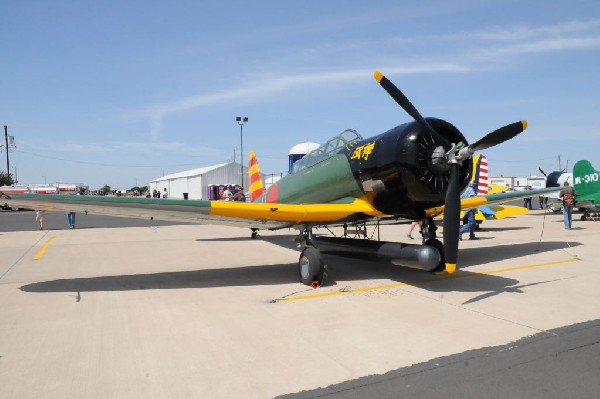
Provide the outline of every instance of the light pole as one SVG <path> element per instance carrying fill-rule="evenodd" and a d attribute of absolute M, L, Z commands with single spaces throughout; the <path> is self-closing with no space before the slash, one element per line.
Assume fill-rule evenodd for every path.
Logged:
<path fill-rule="evenodd" d="M 243 127 L 246 122 L 248 122 L 248 117 L 236 117 L 236 121 L 240 126 L 240 143 L 241 174 L 241 185 L 244 189 L 245 190 L 246 189 L 244 185 L 244 180 L 243 163 L 244 165 L 243 158 Z"/>

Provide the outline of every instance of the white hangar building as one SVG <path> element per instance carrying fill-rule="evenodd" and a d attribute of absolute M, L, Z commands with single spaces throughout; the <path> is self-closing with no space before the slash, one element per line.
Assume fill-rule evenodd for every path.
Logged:
<path fill-rule="evenodd" d="M 215 199 L 213 194 L 216 187 L 227 185 L 241 185 L 241 165 L 236 162 L 230 162 L 201 168 L 184 171 L 164 176 L 149 182 L 150 194 L 155 190 L 162 192 L 165 187 L 169 193 L 169 198 L 184 199 Z M 243 169 L 244 177 L 244 183 L 248 186 L 248 169 L 245 165 Z M 246 193 L 249 187 L 244 187 Z M 261 173 L 264 180 L 264 175 Z"/>

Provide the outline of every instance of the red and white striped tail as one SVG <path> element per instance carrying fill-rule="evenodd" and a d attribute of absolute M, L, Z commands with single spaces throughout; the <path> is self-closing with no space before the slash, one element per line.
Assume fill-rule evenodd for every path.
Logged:
<path fill-rule="evenodd" d="M 249 167 L 248 172 L 249 176 L 250 188 L 249 186 L 250 200 L 253 202 L 262 195 L 265 191 L 260 173 L 256 156 L 255 152 L 251 151 L 249 155 Z"/>
<path fill-rule="evenodd" d="M 488 164 L 487 157 L 483 155 L 479 155 L 476 168 L 477 172 L 476 174 L 477 192 L 478 195 L 487 195 L 488 193 L 489 180 L 488 169 Z"/>

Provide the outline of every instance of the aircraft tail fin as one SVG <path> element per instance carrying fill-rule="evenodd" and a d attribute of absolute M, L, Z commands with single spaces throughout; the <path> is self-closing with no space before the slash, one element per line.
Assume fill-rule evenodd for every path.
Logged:
<path fill-rule="evenodd" d="M 477 195 L 487 195 L 489 192 L 489 183 L 488 164 L 487 157 L 483 155 L 478 154 L 474 157 L 472 179 L 475 182 L 476 186 Z"/>
<path fill-rule="evenodd" d="M 265 191 L 258 165 L 255 152 L 251 151 L 249 155 L 249 167 L 248 172 L 249 176 L 250 188 L 249 186 L 250 200 L 253 202 L 261 196 Z"/>
<path fill-rule="evenodd" d="M 596 171 L 590 162 L 586 160 L 580 160 L 574 165 L 573 172 L 574 188 L 578 196 L 591 194 L 600 192 L 600 173 Z"/>

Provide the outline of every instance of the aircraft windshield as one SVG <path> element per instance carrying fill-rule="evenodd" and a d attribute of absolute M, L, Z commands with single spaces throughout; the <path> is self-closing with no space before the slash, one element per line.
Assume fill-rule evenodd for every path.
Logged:
<path fill-rule="evenodd" d="M 335 153 L 339 152 L 340 149 L 362 140 L 362 138 L 359 133 L 352 129 L 347 129 L 318 147 L 318 148 L 312 151 L 302 158 L 294 163 L 293 169 L 293 173 L 297 172 L 322 160 Z"/>

